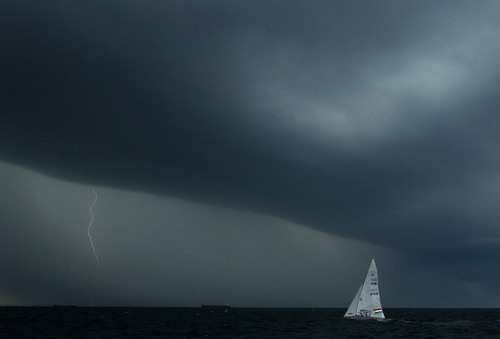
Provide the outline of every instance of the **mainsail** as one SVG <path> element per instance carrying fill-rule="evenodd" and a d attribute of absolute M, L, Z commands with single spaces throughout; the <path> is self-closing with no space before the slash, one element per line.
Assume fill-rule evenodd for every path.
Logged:
<path fill-rule="evenodd" d="M 380 294 L 378 286 L 378 275 L 375 262 L 373 258 L 364 282 L 360 287 L 344 316 L 345 318 L 360 319 L 369 319 L 373 318 L 378 319 L 385 319 L 380 300 Z"/>

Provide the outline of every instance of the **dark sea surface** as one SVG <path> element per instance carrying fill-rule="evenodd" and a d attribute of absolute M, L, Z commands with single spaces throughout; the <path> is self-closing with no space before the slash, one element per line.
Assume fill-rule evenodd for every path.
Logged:
<path fill-rule="evenodd" d="M 387 318 L 393 318 L 391 322 L 345 320 L 343 316 L 345 309 L 243 308 L 232 308 L 228 313 L 215 313 L 203 311 L 199 308 L 114 308 L 92 307 L 0 307 L 0 338 L 13 338 L 39 337 L 48 338 L 106 338 L 110 337 L 121 338 L 312 338 L 400 338 L 500 338 L 500 309 L 383 309 Z"/>

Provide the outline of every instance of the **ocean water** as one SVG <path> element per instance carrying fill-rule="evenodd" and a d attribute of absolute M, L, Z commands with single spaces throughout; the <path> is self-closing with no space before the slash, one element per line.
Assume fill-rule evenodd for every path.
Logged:
<path fill-rule="evenodd" d="M 227 313 L 214 313 L 203 311 L 199 308 L 151 308 L 57 307 L 1 307 L 0 312 L 0 338 L 25 338 L 29 337 L 58 338 L 252 338 L 394 338 L 398 337 L 415 338 L 500 338 L 500 309 L 383 309 L 387 318 L 393 318 L 392 322 L 362 321 L 347 320 L 342 318 L 346 309 L 242 308 L 233 308 Z"/>

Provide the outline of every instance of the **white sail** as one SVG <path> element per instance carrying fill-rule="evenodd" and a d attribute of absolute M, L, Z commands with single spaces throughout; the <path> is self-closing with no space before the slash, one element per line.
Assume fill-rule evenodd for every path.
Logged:
<path fill-rule="evenodd" d="M 345 317 L 351 316 L 355 316 L 357 312 L 358 308 L 359 300 L 362 290 L 363 286 L 363 284 L 361 284 L 349 307 L 344 316 Z"/>
<path fill-rule="evenodd" d="M 372 318 L 381 319 L 385 319 L 381 304 L 378 283 L 378 275 L 375 262 L 373 258 L 364 282 L 358 291 L 347 311 L 344 317 L 349 318 L 355 318 L 368 319 Z"/>

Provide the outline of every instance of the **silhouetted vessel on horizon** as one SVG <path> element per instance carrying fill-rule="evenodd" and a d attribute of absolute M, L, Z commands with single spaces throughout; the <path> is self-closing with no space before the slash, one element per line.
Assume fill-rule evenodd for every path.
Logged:
<path fill-rule="evenodd" d="M 56 308 L 75 308 L 78 306 L 74 304 L 54 304 L 53 307 Z"/>
<path fill-rule="evenodd" d="M 230 305 L 226 303 L 227 304 L 204 304 L 202 305 L 202 309 L 203 311 L 212 312 L 229 312 L 229 311 L 231 307 Z"/>

